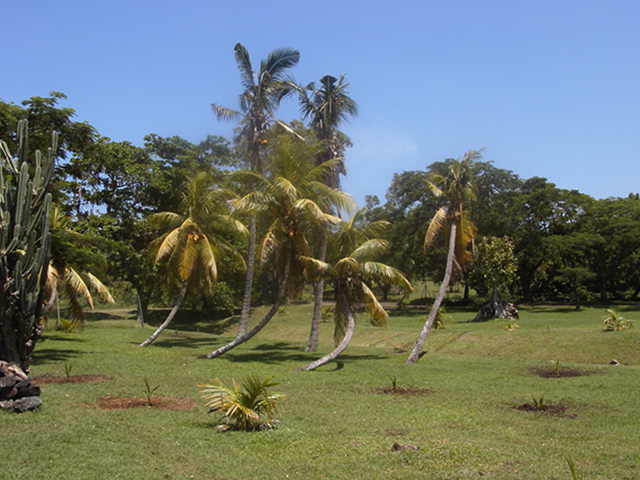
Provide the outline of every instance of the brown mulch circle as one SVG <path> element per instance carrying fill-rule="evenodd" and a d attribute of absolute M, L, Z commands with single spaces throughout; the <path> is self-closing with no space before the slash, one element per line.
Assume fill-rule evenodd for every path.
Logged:
<path fill-rule="evenodd" d="M 87 406 L 93 407 L 105 410 L 111 410 L 135 408 L 142 407 L 181 411 L 182 410 L 191 410 L 197 405 L 195 401 L 189 398 L 165 397 L 155 396 L 151 398 L 151 405 L 149 405 L 146 398 L 136 397 L 116 397 L 106 396 L 101 398 L 94 404 L 87 404 Z"/>
<path fill-rule="evenodd" d="M 521 411 L 535 412 L 552 416 L 562 417 L 569 418 L 576 418 L 577 414 L 567 413 L 567 406 L 560 403 L 554 404 L 551 403 L 543 405 L 542 407 L 536 406 L 530 403 L 525 403 L 518 405 L 512 407 L 515 409 Z"/>
<path fill-rule="evenodd" d="M 373 390 L 374 393 L 382 394 L 399 395 L 427 395 L 433 393 L 432 389 L 425 388 L 403 387 L 395 387 L 397 388 L 389 387 L 381 387 Z"/>
<path fill-rule="evenodd" d="M 565 378 L 572 377 L 585 376 L 604 373 L 604 372 L 596 370 L 589 370 L 574 368 L 561 368 L 557 372 L 555 367 L 533 367 L 528 370 L 533 374 L 543 378 Z"/>
<path fill-rule="evenodd" d="M 105 375 L 95 375 L 89 374 L 83 375 L 61 376 L 46 374 L 45 375 L 33 377 L 32 380 L 35 383 L 40 385 L 45 384 L 53 384 L 76 383 L 84 383 L 111 381 L 113 377 Z"/>

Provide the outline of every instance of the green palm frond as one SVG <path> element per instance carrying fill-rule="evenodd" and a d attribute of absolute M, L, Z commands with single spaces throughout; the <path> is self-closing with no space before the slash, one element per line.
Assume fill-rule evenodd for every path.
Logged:
<path fill-rule="evenodd" d="M 94 309 L 94 304 L 92 296 L 88 287 L 80 275 L 80 274 L 70 267 L 66 267 L 64 271 L 64 283 L 67 288 L 66 292 L 69 299 L 71 301 L 80 297 L 85 299 L 92 309 Z"/>
<path fill-rule="evenodd" d="M 241 75 L 243 85 L 247 89 L 252 89 L 255 85 L 255 81 L 254 74 L 249 54 L 245 47 L 241 44 L 237 43 L 234 48 L 234 54 L 237 65 Z"/>
<path fill-rule="evenodd" d="M 158 230 L 167 230 L 175 228 L 181 224 L 185 220 L 182 216 L 176 213 L 172 212 L 161 212 L 152 214 L 147 217 L 147 222 L 148 220 L 150 226 Z"/>
<path fill-rule="evenodd" d="M 371 318 L 371 323 L 375 326 L 387 326 L 388 322 L 388 315 L 387 313 L 377 299 L 375 295 L 363 281 L 361 285 L 363 297 L 363 302 L 370 314 Z"/>
<path fill-rule="evenodd" d="M 359 246 L 352 252 L 350 256 L 360 262 L 366 259 L 371 259 L 376 258 L 389 250 L 389 242 L 378 238 L 374 238 L 366 241 Z"/>
<path fill-rule="evenodd" d="M 341 222 L 341 219 L 333 215 L 323 212 L 321 208 L 312 200 L 305 198 L 306 199 L 301 199 L 295 202 L 294 208 L 299 211 L 306 211 L 315 222 L 322 224 L 322 223 L 327 224 L 331 223 L 333 224 L 337 224 Z"/>
<path fill-rule="evenodd" d="M 328 276 L 333 271 L 331 265 L 328 263 L 312 257 L 301 255 L 298 258 L 304 267 L 307 273 L 308 278 L 315 279 Z"/>
<path fill-rule="evenodd" d="M 158 248 L 156 253 L 154 262 L 157 264 L 163 260 L 170 257 L 175 251 L 177 245 L 180 238 L 182 228 L 176 228 L 164 236 L 163 236 L 160 244 Z"/>
<path fill-rule="evenodd" d="M 388 265 L 378 262 L 365 262 L 362 267 L 362 270 L 365 278 L 370 279 L 382 284 L 388 284 L 397 286 L 406 291 L 413 291 L 413 287 L 407 278 L 398 270 Z"/>

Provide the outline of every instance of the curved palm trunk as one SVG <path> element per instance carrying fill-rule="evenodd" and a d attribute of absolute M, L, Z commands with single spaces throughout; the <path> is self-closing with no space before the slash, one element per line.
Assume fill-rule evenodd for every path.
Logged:
<path fill-rule="evenodd" d="M 407 363 L 416 363 L 420 356 L 423 346 L 430 331 L 439 309 L 444 298 L 450 281 L 453 264 L 453 260 L 455 253 L 456 224 L 452 223 L 451 229 L 448 254 L 445 274 L 436 299 L 418 337 L 417 341 L 406 362 Z"/>
<path fill-rule="evenodd" d="M 238 329 L 238 338 L 244 335 L 247 331 L 250 313 L 252 297 L 253 280 L 254 276 L 255 264 L 256 234 L 256 216 L 254 215 L 250 218 L 247 260 L 247 267 L 241 311 Z"/>
<path fill-rule="evenodd" d="M 307 346 L 305 349 L 306 352 L 313 352 L 317 351 L 319 340 L 319 329 L 321 318 L 321 310 L 323 301 L 324 289 L 324 279 L 319 279 L 314 285 L 314 306 L 310 332 Z M 319 255 L 318 259 L 324 262 L 326 259 L 328 236 L 326 228 L 322 232 Z"/>
<path fill-rule="evenodd" d="M 175 305 L 170 312 L 166 319 L 144 342 L 139 345 L 140 347 L 144 347 L 152 343 L 157 339 L 160 334 L 171 322 L 180 308 L 185 298 L 187 291 L 187 283 L 185 282 L 182 286 L 178 294 Z"/>
<path fill-rule="evenodd" d="M 355 328 L 355 318 L 350 307 L 347 307 L 347 326 L 344 337 L 338 346 L 330 353 L 302 368 L 305 371 L 311 371 L 337 358 L 348 346 L 352 338 Z"/>
<path fill-rule="evenodd" d="M 249 340 L 264 328 L 271 320 L 284 302 L 286 295 L 291 259 L 287 258 L 282 281 L 280 284 L 276 300 L 271 308 L 260 321 L 250 330 L 238 336 L 231 342 L 213 351 L 206 355 L 207 358 L 215 358 L 220 356 L 239 345 Z"/>

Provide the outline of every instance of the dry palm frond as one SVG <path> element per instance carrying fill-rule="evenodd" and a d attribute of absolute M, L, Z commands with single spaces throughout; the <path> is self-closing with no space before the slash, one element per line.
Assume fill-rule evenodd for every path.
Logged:
<path fill-rule="evenodd" d="M 430 222 L 425 235 L 424 246 L 425 250 L 432 244 L 435 238 L 440 231 L 445 225 L 447 220 L 448 212 L 448 207 L 442 207 L 437 210 Z"/>
<path fill-rule="evenodd" d="M 388 322 L 388 315 L 387 313 L 377 299 L 375 295 L 363 281 L 361 284 L 363 298 L 363 302 L 367 308 L 371 316 L 371 323 L 376 326 L 386 326 Z"/>
<path fill-rule="evenodd" d="M 108 288 L 103 282 L 90 272 L 85 273 L 90 285 L 106 303 L 114 304 L 115 301 Z"/>

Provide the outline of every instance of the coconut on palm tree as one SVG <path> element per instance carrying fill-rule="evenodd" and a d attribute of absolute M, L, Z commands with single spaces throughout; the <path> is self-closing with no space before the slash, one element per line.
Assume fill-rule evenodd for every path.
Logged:
<path fill-rule="evenodd" d="M 389 245 L 387 241 L 378 237 L 390 226 L 386 221 L 364 222 L 364 209 L 358 212 L 347 222 L 343 222 L 330 241 L 332 261 L 328 263 L 312 258 L 303 259 L 311 276 L 323 276 L 333 283 L 336 295 L 334 340 L 337 345 L 333 351 L 303 368 L 308 372 L 337 358 L 349 345 L 356 326 L 355 312 L 357 307 L 364 305 L 370 313 L 372 325 L 383 326 L 387 324 L 388 315 L 373 292 L 371 285 L 376 284 L 393 284 L 405 290 L 412 290 L 411 284 L 401 272 L 390 266 L 375 260 L 388 251 Z"/>
<path fill-rule="evenodd" d="M 269 262 L 278 281 L 278 289 L 273 306 L 255 326 L 229 343 L 208 354 L 207 358 L 215 358 L 250 339 L 266 326 L 291 293 L 297 292 L 304 281 L 302 257 L 310 256 L 311 250 L 308 236 L 318 225 L 335 224 L 339 222 L 339 218 L 327 213 L 327 205 L 342 209 L 349 209 L 352 204 L 351 197 L 341 191 L 328 187 L 322 180 L 328 171 L 336 166 L 334 160 L 316 166 L 313 162 L 314 147 L 291 136 L 280 136 L 271 150 L 271 175 L 265 176 L 252 171 L 237 172 L 235 176 L 247 176 L 263 186 L 232 203 L 237 211 L 260 216 L 267 226 L 266 232 L 261 241 L 260 260 L 263 265 Z"/>
<path fill-rule="evenodd" d="M 445 295 L 451 278 L 454 262 L 460 269 L 470 261 L 472 255 L 470 248 L 475 232 L 475 227 L 471 219 L 466 205 L 475 198 L 472 166 L 472 162 L 480 157 L 480 153 L 476 151 L 468 151 L 461 160 L 452 162 L 446 175 L 432 175 L 428 186 L 436 197 L 443 199 L 444 205 L 436 211 L 427 228 L 425 236 L 424 248 L 431 246 L 438 233 L 446 227 L 449 227 L 449 243 L 445 274 L 438 293 L 414 346 L 408 358 L 406 363 L 414 363 L 420 358 L 423 346 L 435 320 Z"/>
<path fill-rule="evenodd" d="M 236 110 L 217 104 L 212 104 L 213 111 L 219 119 L 228 120 L 240 119 L 240 123 L 237 141 L 246 155 L 248 167 L 259 174 L 263 174 L 263 148 L 266 142 L 265 134 L 275 120 L 275 111 L 282 99 L 292 90 L 286 72 L 298 63 L 300 55 L 297 50 L 286 48 L 277 49 L 271 52 L 265 60 L 261 61 L 258 71 L 254 71 L 249 54 L 245 47 L 239 43 L 234 46 L 235 59 L 241 75 L 241 79 L 244 90 L 240 95 L 240 110 Z M 251 215 L 249 222 L 249 232 L 246 275 L 240 319 L 238 335 L 245 333 L 247 328 L 251 305 L 251 299 L 255 266 L 256 234 L 256 217 Z"/>
<path fill-rule="evenodd" d="M 326 74 L 320 80 L 320 88 L 316 88 L 313 82 L 303 88 L 296 86 L 299 96 L 300 105 L 304 118 L 310 120 L 310 126 L 324 146 L 315 160 L 318 164 L 331 159 L 337 159 L 336 168 L 329 172 L 325 180 L 328 185 L 334 188 L 340 188 L 340 174 L 346 174 L 344 162 L 344 150 L 346 136 L 338 130 L 339 125 L 349 117 L 357 115 L 358 109 L 356 102 L 349 96 L 348 91 L 349 85 L 343 74 L 338 78 Z M 314 284 L 314 306 L 309 337 L 306 351 L 313 352 L 317 350 L 319 338 L 319 328 L 324 291 L 324 278 L 319 278 Z M 320 238 L 317 257 L 322 261 L 326 260 L 328 232 L 324 228 L 320 233 Z"/>
<path fill-rule="evenodd" d="M 73 230 L 70 219 L 57 207 L 53 207 L 51 212 L 50 227 L 52 243 L 51 252 L 51 259 L 47 270 L 45 309 L 49 311 L 56 307 L 57 313 L 56 328 L 60 328 L 60 297 L 66 299 L 69 305 L 72 318 L 72 328 L 82 323 L 84 310 L 82 300 L 86 301 L 90 308 L 94 310 L 94 301 L 91 289 L 106 303 L 115 303 L 110 291 L 102 281 L 94 274 L 88 271 L 84 271 L 75 263 L 82 263 L 85 268 L 89 262 L 88 258 L 96 256 L 94 251 L 89 252 L 84 250 L 81 245 L 87 242 L 86 236 Z"/>
<path fill-rule="evenodd" d="M 140 346 L 146 346 L 154 342 L 165 328 L 169 325 L 181 307 L 190 288 L 197 288 L 201 291 L 209 292 L 218 278 L 216 259 L 222 251 L 234 255 L 238 255 L 233 246 L 222 237 L 235 233 L 246 234 L 246 227 L 227 214 L 226 192 L 214 189 L 213 180 L 207 173 L 201 172 L 187 182 L 182 196 L 181 213 L 171 212 L 160 212 L 149 216 L 149 222 L 159 230 L 164 232 L 153 244 L 155 251 L 155 264 L 165 266 L 169 282 L 177 291 L 175 303 L 165 320 Z"/>

